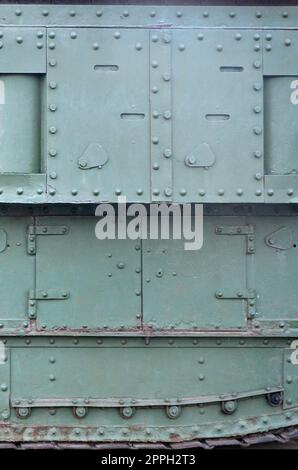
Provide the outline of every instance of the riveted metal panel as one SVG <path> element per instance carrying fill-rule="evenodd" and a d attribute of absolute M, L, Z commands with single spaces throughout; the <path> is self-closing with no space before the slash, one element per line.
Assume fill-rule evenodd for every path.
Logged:
<path fill-rule="evenodd" d="M 149 201 L 149 102 L 148 98 L 149 74 L 148 31 L 141 30 L 113 29 L 104 30 L 94 29 L 66 29 L 49 29 L 48 55 L 49 71 L 47 76 L 48 94 L 48 192 L 53 201 L 117 201 L 118 195 L 125 195 L 128 200 Z"/>
<path fill-rule="evenodd" d="M 90 399 L 89 406 L 98 406 L 95 399 L 101 399 L 101 406 L 112 407 L 130 403 L 132 399 L 137 400 L 135 406 L 154 405 L 165 405 L 173 400 L 186 399 L 204 403 L 210 397 L 210 401 L 220 401 L 226 395 L 235 393 L 266 394 L 266 387 L 281 387 L 281 379 L 282 357 L 278 350 L 250 348 L 235 349 L 226 347 L 223 354 L 218 354 L 218 350 L 213 348 L 185 348 L 177 346 L 173 348 L 153 347 L 121 347 L 81 348 L 61 348 L 57 347 L 47 348 L 17 348 L 12 351 L 12 365 L 11 396 L 12 402 L 20 402 L 24 405 L 23 400 L 33 400 L 32 405 L 36 406 L 49 405 L 51 400 L 53 406 L 63 406 L 62 399 L 66 399 L 64 406 L 72 406 L 71 399 L 77 399 L 76 404 L 80 404 L 83 399 Z M 268 368 L 268 375 L 263 372 L 265 363 Z M 30 372 L 30 381 L 26 380 Z M 111 381 L 111 370 L 114 377 Z"/>
<path fill-rule="evenodd" d="M 7 27 L 1 28 L 0 49 L 0 74 L 17 73 L 42 74 L 46 73 L 46 45 L 45 28 L 38 28 Z"/>
<path fill-rule="evenodd" d="M 98 219 L 94 217 L 76 218 L 48 218 L 38 217 L 36 221 L 36 226 L 64 225 L 68 230 L 63 234 L 52 235 L 45 233 L 36 236 L 36 293 L 31 295 L 37 299 L 36 314 L 38 329 L 75 329 L 85 331 L 92 329 L 107 329 L 136 328 L 140 327 L 141 309 L 141 256 L 140 245 L 137 241 L 127 240 L 100 240 L 96 238 L 95 229 Z"/>
<path fill-rule="evenodd" d="M 175 78 L 173 101 L 174 177 L 174 201 L 218 201 L 227 202 L 241 200 L 252 202 L 263 201 L 263 140 L 262 107 L 263 94 L 262 85 L 262 39 L 257 31 L 199 30 L 175 31 L 173 47 L 173 74 Z"/>
<path fill-rule="evenodd" d="M 0 256 L 0 262 L 1 266 L 0 273 L 0 296 L 1 300 L 0 317 L 0 323 L 2 328 L 6 330 L 15 330 L 27 324 L 27 308 L 28 292 L 34 285 L 34 272 L 35 268 L 34 259 L 28 255 L 26 247 L 26 237 L 27 227 L 33 219 L 29 217 L 19 217 L 15 218 L 7 217 L 1 217 L 0 222 L 0 233 L 1 237 Z"/>
<path fill-rule="evenodd" d="M 256 239 L 256 254 L 254 264 L 255 280 L 258 292 L 257 307 L 257 316 L 259 321 L 270 321 L 274 324 L 276 328 L 282 330 L 286 323 L 298 326 L 298 311 L 297 307 L 298 299 L 296 284 L 295 280 L 296 276 L 298 253 L 298 227 L 296 217 L 281 217 L 276 215 L 275 217 L 264 217 L 251 220 L 255 227 Z"/>
<path fill-rule="evenodd" d="M 234 226 L 240 227 L 245 224 L 245 218 L 229 217 L 221 218 L 204 216 L 204 241 L 201 250 L 185 251 L 184 240 L 143 240 L 143 292 L 144 324 L 154 329 L 234 329 L 245 329 L 247 324 L 248 304 L 246 291 L 247 287 L 254 288 L 247 282 L 247 257 L 252 255 L 247 255 L 245 235 L 237 235 L 223 234 L 217 231 L 224 223 L 227 227 Z"/>

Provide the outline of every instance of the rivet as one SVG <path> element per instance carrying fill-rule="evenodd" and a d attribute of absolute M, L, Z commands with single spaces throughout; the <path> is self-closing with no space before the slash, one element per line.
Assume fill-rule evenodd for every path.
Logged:
<path fill-rule="evenodd" d="M 50 31 L 49 34 L 49 38 L 54 39 L 56 37 L 56 33 L 54 31 Z"/>
<path fill-rule="evenodd" d="M 156 118 L 155 119 L 159 117 L 159 112 L 157 111 L 153 111 L 152 116 L 154 117 L 152 118 Z"/>
<path fill-rule="evenodd" d="M 155 136 L 152 138 L 152 143 L 156 145 L 157 144 L 159 143 L 159 138 Z"/>
<path fill-rule="evenodd" d="M 137 51 L 138 49 L 138 51 L 142 50 L 142 44 L 140 43 L 136 43 L 135 47 Z"/>
<path fill-rule="evenodd" d="M 262 152 L 258 150 L 257 149 L 254 153 L 255 158 L 261 158 L 262 156 Z"/>
<path fill-rule="evenodd" d="M 55 112 L 57 110 L 57 106 L 56 105 L 52 103 L 52 104 L 49 105 L 49 110 L 53 112 Z"/>
<path fill-rule="evenodd" d="M 115 194 L 117 195 L 121 195 L 122 192 L 120 188 L 116 188 L 115 190 Z"/>
<path fill-rule="evenodd" d="M 182 188 L 180 191 L 180 195 L 183 196 L 185 196 L 187 193 L 186 189 Z"/>
<path fill-rule="evenodd" d="M 51 381 L 55 381 L 56 379 L 55 375 L 51 374 L 49 376 L 49 380 Z"/>
<path fill-rule="evenodd" d="M 51 195 L 55 195 L 56 194 L 56 190 L 52 188 L 50 188 L 49 193 Z"/>
<path fill-rule="evenodd" d="M 103 15 L 103 11 L 101 10 L 97 10 L 96 12 L 96 16 L 99 17 L 101 17 Z"/>
<path fill-rule="evenodd" d="M 260 39 L 260 34 L 259 33 L 255 33 L 254 35 L 254 39 L 255 41 L 259 41 Z"/>
<path fill-rule="evenodd" d="M 269 196 L 273 196 L 274 194 L 274 190 L 270 188 L 270 189 L 267 190 L 268 197 Z"/>
<path fill-rule="evenodd" d="M 204 34 L 203 33 L 199 33 L 197 36 L 198 41 L 199 40 L 203 40 L 204 38 Z"/>
<path fill-rule="evenodd" d="M 272 37 L 272 34 L 271 33 L 267 33 L 265 37 L 267 41 L 271 41 Z"/>
<path fill-rule="evenodd" d="M 56 179 L 57 177 L 57 173 L 55 172 L 51 172 L 50 175 L 51 180 L 52 179 Z"/>
<path fill-rule="evenodd" d="M 200 191 L 199 189 L 199 194 L 200 196 L 204 196 L 206 193 L 207 192 L 203 189 L 201 189 Z"/>
<path fill-rule="evenodd" d="M 18 189 L 17 187 L 17 193 L 18 195 L 22 195 L 24 191 L 23 188 L 19 187 Z"/>
<path fill-rule="evenodd" d="M 156 13 L 153 9 L 150 13 L 150 17 L 155 17 L 156 15 Z"/>
<path fill-rule="evenodd" d="M 218 191 L 218 195 L 223 196 L 224 194 L 224 190 L 223 189 L 219 189 Z"/>
<path fill-rule="evenodd" d="M 73 30 L 70 34 L 70 36 L 72 39 L 76 39 L 77 37 L 77 33 L 74 31 Z"/>
<path fill-rule="evenodd" d="M 157 35 L 153 35 L 152 38 L 152 42 L 158 42 L 158 36 Z"/>
<path fill-rule="evenodd" d="M 126 10 L 123 11 L 123 16 L 126 17 L 130 16 L 129 15 L 129 12 Z"/>
<path fill-rule="evenodd" d="M 42 42 L 38 42 L 37 41 L 36 46 L 38 49 L 42 49 L 43 47 L 43 43 Z"/>
<path fill-rule="evenodd" d="M 158 163 L 155 162 L 152 166 L 153 169 L 155 170 L 159 170 L 160 167 Z"/>
<path fill-rule="evenodd" d="M 254 127 L 253 132 L 257 135 L 263 134 L 262 133 L 262 129 L 259 127 Z"/>
<path fill-rule="evenodd" d="M 165 196 L 169 197 L 172 196 L 172 189 L 170 188 L 166 188 L 164 191 Z"/>
<path fill-rule="evenodd" d="M 204 11 L 203 13 L 203 17 L 206 18 L 210 17 L 209 16 L 209 12 L 208 11 Z"/>
<path fill-rule="evenodd" d="M 164 119 L 168 120 L 172 118 L 171 117 L 172 115 L 170 111 L 165 111 L 163 115 Z"/>
<path fill-rule="evenodd" d="M 158 194 L 159 196 L 160 192 L 156 187 L 154 190 L 153 188 L 153 195 L 157 196 Z"/>
<path fill-rule="evenodd" d="M 55 134 L 57 132 L 57 128 L 53 126 L 52 125 L 49 129 L 49 131 L 51 134 Z"/>
<path fill-rule="evenodd" d="M 179 18 L 183 16 L 183 13 L 181 11 L 177 11 L 176 14 L 177 17 Z"/>
<path fill-rule="evenodd" d="M 223 46 L 220 44 L 218 44 L 216 48 L 217 51 L 221 52 L 223 50 Z"/>
<path fill-rule="evenodd" d="M 139 188 L 139 190 L 138 188 L 136 192 L 138 195 L 142 195 L 143 193 L 143 189 Z"/>
<path fill-rule="evenodd" d="M 158 66 L 158 62 L 155 60 L 153 60 L 151 64 L 151 65 L 153 68 L 157 68 Z"/>
<path fill-rule="evenodd" d="M 205 379 L 205 375 L 203 374 L 199 374 L 198 378 L 201 382 L 202 381 Z"/>
<path fill-rule="evenodd" d="M 233 18 L 237 15 L 236 14 L 234 11 L 231 11 L 229 14 L 230 17 Z"/>
<path fill-rule="evenodd" d="M 255 44 L 254 46 L 254 50 L 257 51 L 261 50 L 260 49 L 260 45 L 259 44 Z"/>
<path fill-rule="evenodd" d="M 262 191 L 259 189 L 258 188 L 255 192 L 256 196 L 261 196 L 262 195 Z"/>
<path fill-rule="evenodd" d="M 95 44 L 94 42 L 92 46 L 94 50 L 98 50 L 99 49 L 99 45 L 96 41 Z"/>
<path fill-rule="evenodd" d="M 288 13 L 289 12 L 286 11 L 282 12 L 282 16 L 283 18 L 287 18 L 288 17 Z"/>
<path fill-rule="evenodd" d="M 4 48 L 3 47 L 3 43 L 4 42 L 0 41 L 0 49 Z"/>
<path fill-rule="evenodd" d="M 170 73 L 166 72 L 165 72 L 162 77 L 165 82 L 170 81 L 171 77 Z"/>
<path fill-rule="evenodd" d="M 254 68 L 259 69 L 261 66 L 261 62 L 259 61 L 255 61 L 253 64 Z"/>
<path fill-rule="evenodd" d="M 49 60 L 49 64 L 52 68 L 53 67 L 57 65 L 57 61 L 55 59 L 51 59 Z"/>
<path fill-rule="evenodd" d="M 257 11 L 255 15 L 257 18 L 261 18 L 262 17 L 262 13 L 259 11 Z"/>
<path fill-rule="evenodd" d="M 53 42 L 49 43 L 49 49 L 55 49 L 55 44 L 56 43 Z"/>
<path fill-rule="evenodd" d="M 257 105 L 253 107 L 253 109 L 255 113 L 260 113 L 262 109 L 261 106 Z"/>
<path fill-rule="evenodd" d="M 261 84 L 259 83 L 254 83 L 253 88 L 255 91 L 260 91 L 261 89 Z"/>
<path fill-rule="evenodd" d="M 170 158 L 172 156 L 172 152 L 171 149 L 167 148 L 165 150 L 164 148 L 163 154 L 165 158 Z"/>
<path fill-rule="evenodd" d="M 36 190 L 37 194 L 43 194 L 43 189 L 41 188 L 39 188 Z"/>
<path fill-rule="evenodd" d="M 49 84 L 49 88 L 54 89 L 58 88 L 57 87 L 57 83 L 54 81 L 50 81 Z"/>
<path fill-rule="evenodd" d="M 291 196 L 294 194 L 294 190 L 292 188 L 288 188 L 287 193 L 290 197 Z"/>
<path fill-rule="evenodd" d="M 180 51 L 184 51 L 185 49 L 185 45 L 184 44 L 180 44 L 178 48 Z"/>
<path fill-rule="evenodd" d="M 49 154 L 51 157 L 55 157 L 57 154 L 57 150 L 53 149 L 51 149 L 49 150 Z"/>
<path fill-rule="evenodd" d="M 119 33 L 118 31 L 114 33 L 114 37 L 115 39 L 119 39 L 121 36 L 120 31 Z"/>
<path fill-rule="evenodd" d="M 69 13 L 69 15 L 73 17 L 76 16 L 76 12 L 73 10 L 72 9 Z"/>
<path fill-rule="evenodd" d="M 266 51 L 271 51 L 272 47 L 271 44 L 266 44 Z"/>
<path fill-rule="evenodd" d="M 169 44 L 171 41 L 171 36 L 168 34 L 164 34 L 163 37 L 163 42 L 167 44 Z"/>
<path fill-rule="evenodd" d="M 235 39 L 239 41 L 240 40 L 242 39 L 242 34 L 240 33 L 236 33 L 235 38 Z"/>
<path fill-rule="evenodd" d="M 8 390 L 8 386 L 4 383 L 2 384 L 1 385 L 1 390 L 4 392 Z"/>
<path fill-rule="evenodd" d="M 285 38 L 285 44 L 286 46 L 290 46 L 291 45 L 291 41 L 288 37 L 286 40 Z"/>
<path fill-rule="evenodd" d="M 242 196 L 243 194 L 243 190 L 240 188 L 238 188 L 236 192 L 238 196 Z"/>
<path fill-rule="evenodd" d="M 17 36 L 16 41 L 19 45 L 20 44 L 23 43 L 23 39 L 22 36 Z"/>
<path fill-rule="evenodd" d="M 157 86 L 153 86 L 152 89 L 152 93 L 156 94 L 158 91 L 158 87 Z"/>

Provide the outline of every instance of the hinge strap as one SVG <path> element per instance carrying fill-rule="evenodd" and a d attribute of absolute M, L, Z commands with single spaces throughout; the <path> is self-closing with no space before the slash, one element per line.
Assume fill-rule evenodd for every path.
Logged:
<path fill-rule="evenodd" d="M 29 225 L 27 233 L 27 250 L 28 254 L 32 255 L 36 255 L 36 236 L 47 235 L 62 235 L 67 234 L 69 230 L 67 226 L 47 225 L 37 225 Z"/>

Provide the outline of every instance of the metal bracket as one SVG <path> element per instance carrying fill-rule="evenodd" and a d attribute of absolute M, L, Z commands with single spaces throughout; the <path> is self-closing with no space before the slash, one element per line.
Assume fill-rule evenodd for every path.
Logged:
<path fill-rule="evenodd" d="M 67 226 L 45 225 L 38 225 L 40 226 L 33 225 L 29 225 L 27 232 L 27 250 L 28 254 L 33 255 L 37 254 L 36 253 L 36 236 L 45 235 L 63 235 L 67 234 L 69 230 Z"/>
<path fill-rule="evenodd" d="M 249 254 L 254 254 L 255 252 L 255 236 L 254 229 L 253 225 L 249 224 L 241 226 L 230 226 L 232 225 L 220 226 L 216 227 L 215 232 L 218 235 L 242 235 L 246 236 L 246 253 Z"/>
<path fill-rule="evenodd" d="M 255 316 L 256 292 L 252 289 L 239 290 L 223 289 L 218 289 L 215 293 L 215 297 L 220 300 L 221 299 L 232 299 L 245 300 L 247 301 L 248 309 L 248 318 L 251 318 Z"/>
<path fill-rule="evenodd" d="M 44 290 L 40 290 L 32 289 L 29 291 L 28 310 L 29 318 L 36 318 L 37 312 L 37 300 L 67 300 L 70 296 L 70 292 L 66 290 L 50 289 Z"/>

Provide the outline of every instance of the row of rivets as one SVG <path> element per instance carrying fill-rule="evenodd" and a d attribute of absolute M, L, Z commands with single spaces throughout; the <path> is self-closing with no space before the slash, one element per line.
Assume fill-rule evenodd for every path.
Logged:
<path fill-rule="evenodd" d="M 161 191 L 153 186 L 159 185 L 159 181 L 166 186 L 162 192 L 163 196 L 167 199 L 172 196 L 171 179 L 171 173 L 172 163 L 170 159 L 172 156 L 171 144 L 172 140 L 172 130 L 171 121 L 172 117 L 171 104 L 171 45 L 172 38 L 170 32 L 165 32 L 160 35 L 153 33 L 151 35 L 150 58 L 151 65 L 150 78 L 152 97 L 150 101 L 152 109 L 151 114 L 152 118 L 151 125 L 152 136 L 151 140 L 152 144 L 151 153 L 152 164 L 151 165 L 154 172 L 152 175 L 153 188 L 152 189 L 153 200 L 160 200 Z M 159 87 L 164 90 L 160 97 L 159 94 Z M 162 140 L 159 135 L 161 132 Z"/>
<path fill-rule="evenodd" d="M 120 19 L 127 18 L 131 15 L 130 14 L 129 10 L 124 10 L 120 15 Z M 283 11 L 279 14 L 282 18 L 286 19 L 290 16 L 288 11 Z M 257 9 L 255 12 L 255 17 L 259 19 L 263 17 L 263 13 Z M 101 10 L 96 10 L 94 14 L 98 17 L 102 17 L 105 11 Z M 207 10 L 202 12 L 202 18 L 209 18 L 211 13 Z M 237 13 L 235 11 L 231 11 L 227 14 L 232 19 L 237 17 Z M 183 18 L 183 11 L 177 10 L 175 14 L 177 18 Z M 75 17 L 77 13 L 76 10 L 69 10 L 68 15 L 71 17 Z M 15 9 L 15 16 L 20 16 L 23 14 L 23 10 L 19 9 Z M 152 10 L 148 13 L 150 17 L 154 17 L 159 13 L 155 11 L 157 10 Z M 44 16 L 49 16 L 50 13 L 49 10 L 44 9 L 41 13 Z"/>

